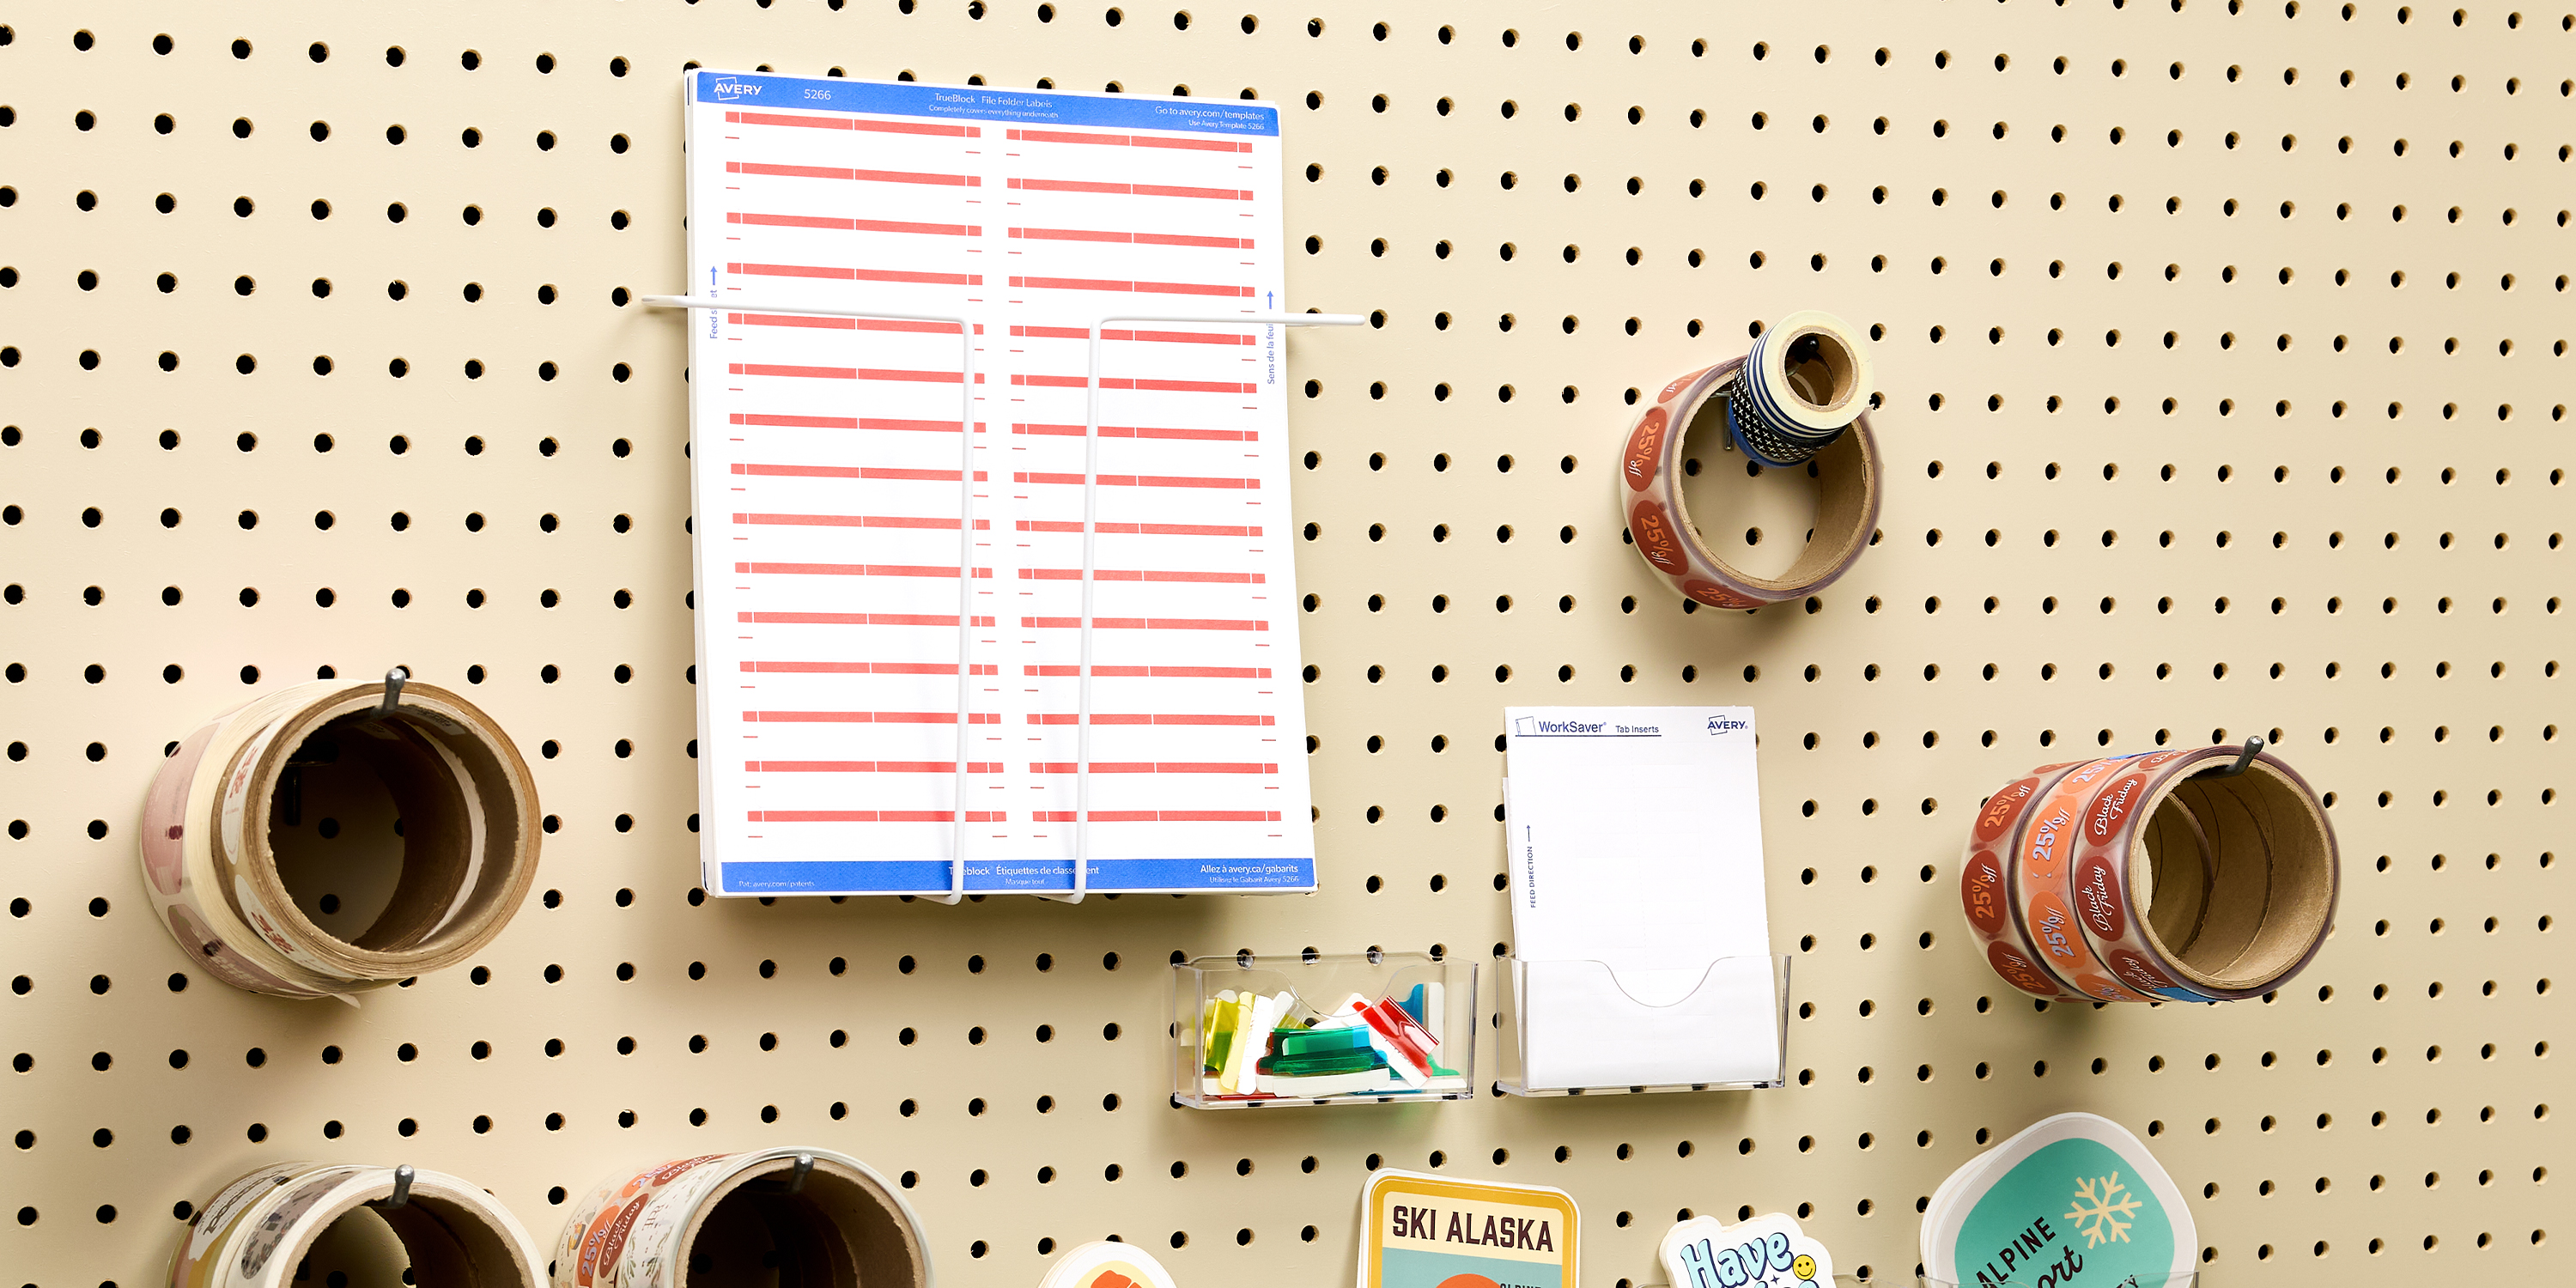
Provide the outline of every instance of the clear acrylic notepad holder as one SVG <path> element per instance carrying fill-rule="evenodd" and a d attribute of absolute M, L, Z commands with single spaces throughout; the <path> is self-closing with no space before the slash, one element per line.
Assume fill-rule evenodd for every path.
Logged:
<path fill-rule="evenodd" d="M 1202 1110 L 1439 1102 L 1475 1096 L 1474 1048 L 1478 1022 L 1476 963 L 1409 952 L 1324 953 L 1203 956 L 1173 965 L 1173 1104 Z M 1370 1006 L 1383 1030 L 1372 1038 L 1363 1017 L 1342 1011 L 1354 994 Z M 1419 1078 L 1399 1077 L 1391 1063 L 1410 1059 L 1403 1048 L 1423 1055 Z M 1293 1048 L 1309 1044 L 1346 1046 L 1350 1052 L 1303 1056 Z M 1246 1021 L 1253 999 L 1260 999 L 1268 1030 Z M 1343 1072 L 1342 1063 L 1372 1066 Z M 1334 1043 L 1336 1030 L 1349 1039 Z"/>
<path fill-rule="evenodd" d="M 1729 957 L 1712 960 L 1687 993 L 1667 1003 L 1640 1002 L 1610 965 L 1595 960 L 1539 961 L 1511 958 L 1499 1092 L 1524 1097 L 1625 1094 L 1775 1088 L 1785 1083 L 1790 957 Z M 1768 1024 L 1746 1023 L 1757 1015 Z"/>

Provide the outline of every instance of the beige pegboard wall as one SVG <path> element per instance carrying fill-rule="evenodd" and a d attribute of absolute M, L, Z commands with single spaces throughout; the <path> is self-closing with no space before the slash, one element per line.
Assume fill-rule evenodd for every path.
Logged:
<path fill-rule="evenodd" d="M 487 1183 L 544 1239 L 584 1188 L 628 1163 L 808 1139 L 905 1177 L 951 1284 L 1030 1284 L 1054 1247 L 1115 1233 L 1165 1253 L 1185 1284 L 1346 1276 L 1367 1162 L 1565 1185 L 1591 1218 L 1587 1279 L 1653 1283 L 1652 1244 L 1676 1211 L 1786 1210 L 1881 1278 L 1912 1271 L 1917 1203 L 1988 1134 L 2082 1107 L 2141 1131 L 2194 1203 L 2213 1283 L 2547 1275 L 2560 945 L 2566 560 L 2572 20 L 2560 10 L 2214 0 L 1849 2 L 1720 13 L 1674 7 L 1341 4 L 1253 12 L 922 0 L 572 0 L 527 6 L 23 4 L 0 15 L 0 362 L 0 612 L 5 1018 L 0 1267 L 43 1288 L 151 1282 L 191 1200 L 276 1156 L 415 1162 Z M 611 296 L 674 290 L 681 272 L 678 73 L 689 64 L 1272 98 L 1284 109 L 1294 307 L 1384 312 L 1383 328 L 1294 338 L 1296 493 L 1322 889 L 1315 897 L 695 904 L 680 325 Z M 1172 954 L 1441 946 L 1482 961 L 1500 949 L 1499 709 L 1534 703 L 1752 703 L 1760 712 L 1773 945 L 1796 956 L 1790 1087 L 1772 1092 L 1219 1115 L 1168 1109 L 1160 1038 Z M 161 747 L 262 686 L 402 664 L 485 705 L 528 752 L 549 814 L 541 891 L 481 963 L 348 1008 L 244 996 L 186 968 L 136 884 L 132 827 Z M 2278 729 L 2280 754 L 2332 797 L 2347 875 L 2337 934 L 2308 974 L 2262 1004 L 2034 1011 L 1968 951 L 1951 890 L 1960 835 L 1981 796 L 2035 761 Z M 1884 539 L 1810 610 L 1687 614 L 1623 545 L 1609 491 L 1627 393 L 1743 350 L 1751 322 L 1806 306 L 1882 328 Z M 1768 481 L 1738 513 L 1779 545 L 1802 521 Z"/>

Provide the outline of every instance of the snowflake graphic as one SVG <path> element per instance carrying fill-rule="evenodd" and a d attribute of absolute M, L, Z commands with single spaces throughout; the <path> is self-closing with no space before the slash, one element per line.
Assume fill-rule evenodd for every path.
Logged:
<path fill-rule="evenodd" d="M 2143 1206 L 2138 1199 L 2127 1192 L 2117 1173 L 2099 1178 L 2077 1178 L 2073 1206 L 2063 1218 L 2075 1222 L 2086 1238 L 2088 1247 L 2098 1247 L 2109 1241 L 2127 1242 L 2132 1220 L 2128 1218 Z"/>

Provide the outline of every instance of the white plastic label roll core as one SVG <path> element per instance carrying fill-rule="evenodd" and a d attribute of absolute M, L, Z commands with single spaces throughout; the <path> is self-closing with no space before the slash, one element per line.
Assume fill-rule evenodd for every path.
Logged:
<path fill-rule="evenodd" d="M 511 741 L 487 715 L 456 694 L 424 683 L 407 685 L 393 711 L 383 711 L 384 685 L 318 681 L 265 694 L 189 734 L 160 767 L 144 803 L 140 847 L 145 883 L 160 919 L 197 964 L 236 987 L 287 997 L 343 997 L 456 964 L 486 946 L 507 923 L 533 883 L 538 851 L 538 807 L 529 771 Z M 308 798 L 370 812 L 368 833 L 341 840 L 341 821 L 304 808 Z"/>

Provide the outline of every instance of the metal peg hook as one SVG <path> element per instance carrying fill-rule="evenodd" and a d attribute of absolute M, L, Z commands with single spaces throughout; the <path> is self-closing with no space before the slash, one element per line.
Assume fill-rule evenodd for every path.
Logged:
<path fill-rule="evenodd" d="M 778 1191 L 790 1195 L 799 1194 L 816 1161 L 811 1153 L 799 1153 L 795 1158 L 792 1173 L 783 1181 L 765 1181 L 755 1183 L 762 1187 L 775 1187 Z"/>
<path fill-rule="evenodd" d="M 2252 762 L 2268 745 L 2260 734 L 2246 737 L 2235 761 L 2229 766 L 2198 771 L 2194 777 L 2230 778 L 2242 775 L 2248 770 Z"/>
<path fill-rule="evenodd" d="M 411 676 L 404 667 L 397 666 L 390 669 L 385 676 L 386 691 L 380 705 L 375 714 L 377 718 L 391 716 L 396 712 L 403 687 Z"/>
<path fill-rule="evenodd" d="M 410 1200 L 410 1191 L 416 1175 L 414 1167 L 404 1163 L 395 1169 L 393 1179 L 393 1190 L 391 1196 L 371 1205 L 382 1209 L 389 1210 L 406 1206 Z"/>

